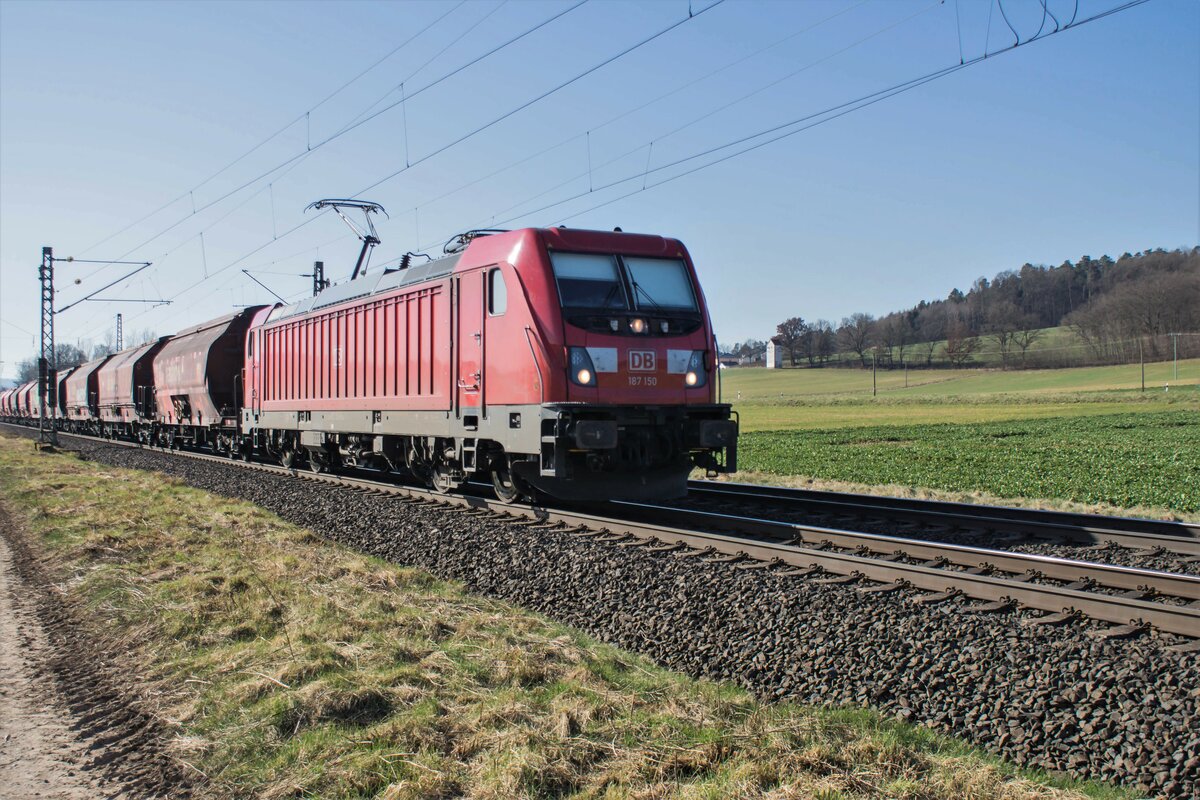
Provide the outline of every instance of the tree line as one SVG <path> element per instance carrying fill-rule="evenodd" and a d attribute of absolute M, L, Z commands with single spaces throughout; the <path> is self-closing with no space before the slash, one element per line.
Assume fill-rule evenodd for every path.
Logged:
<path fill-rule="evenodd" d="M 69 369 L 87 362 L 108 356 L 116 352 L 115 335 L 110 330 L 101 342 L 94 344 L 87 341 L 80 341 L 75 344 L 63 343 L 56 343 L 55 348 L 56 363 L 60 374 L 64 374 Z M 19 384 L 38 379 L 38 354 L 22 360 L 18 363 L 16 380 Z M 128 349 L 155 341 L 158 337 L 154 331 L 147 329 L 140 331 L 129 331 L 124 344 Z"/>
<path fill-rule="evenodd" d="M 1096 364 L 1136 360 L 1141 346 L 1148 358 L 1164 357 L 1166 334 L 1200 331 L 1200 249 L 1165 250 L 1161 248 L 1096 259 L 1086 256 L 1054 266 L 1025 264 L 1018 270 L 1004 270 L 990 280 L 980 276 L 965 293 L 956 287 L 945 299 L 919 302 L 916 306 L 879 317 L 860 312 L 847 316 L 836 327 L 824 319 L 811 323 L 796 315 L 778 324 L 774 339 L 792 365 L 822 366 L 834 360 L 869 366 L 873 357 L 884 369 L 902 365 L 935 366 L 935 362 L 958 367 L 972 362 L 986 340 L 993 342 L 1002 366 L 1025 366 L 1046 328 L 1068 326 Z M 722 349 L 732 355 L 749 356 L 760 352 L 766 343 L 750 339 Z"/>

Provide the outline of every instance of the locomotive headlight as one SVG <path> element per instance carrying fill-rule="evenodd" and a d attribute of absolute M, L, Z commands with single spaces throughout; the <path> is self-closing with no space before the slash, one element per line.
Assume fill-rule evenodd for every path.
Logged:
<path fill-rule="evenodd" d="M 638 318 L 636 317 L 631 319 L 629 324 L 632 332 L 636 334 L 642 334 L 646 332 L 648 326 L 646 320 L 643 318 Z"/>
<path fill-rule="evenodd" d="M 591 358 L 586 348 L 578 347 L 569 347 L 568 352 L 568 372 L 570 380 L 577 385 L 584 386 L 596 386 L 595 370 Z"/>
<path fill-rule="evenodd" d="M 707 381 L 707 372 L 704 366 L 704 351 L 693 351 L 688 361 L 686 372 L 684 377 L 685 385 L 690 388 L 696 388 L 704 386 Z"/>

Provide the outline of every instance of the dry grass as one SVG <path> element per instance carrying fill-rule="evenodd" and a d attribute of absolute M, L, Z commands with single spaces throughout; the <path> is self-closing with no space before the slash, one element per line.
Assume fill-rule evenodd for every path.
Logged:
<path fill-rule="evenodd" d="M 176 726 L 176 756 L 211 779 L 207 794 L 220 797 L 535 798 L 1058 798 L 1121 795 L 1105 787 L 1076 785 L 1023 774 L 926 729 L 890 722 L 862 710 L 820 710 L 785 704 L 763 704 L 731 686 L 689 679 L 509 605 L 469 595 L 459 586 L 338 548 L 253 506 L 198 492 L 160 475 L 106 468 L 64 456 L 36 455 L 25 440 L 0 438 L 0 479 L 7 505 L 26 517 L 69 595 L 91 608 L 108 647 L 126 654 L 161 716 Z"/>

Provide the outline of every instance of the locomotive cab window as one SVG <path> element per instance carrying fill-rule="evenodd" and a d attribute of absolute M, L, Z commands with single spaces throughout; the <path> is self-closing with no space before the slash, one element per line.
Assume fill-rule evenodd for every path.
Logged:
<path fill-rule="evenodd" d="M 651 258 L 624 256 L 622 260 L 627 271 L 637 308 L 642 310 L 663 309 L 697 311 L 697 303 L 689 275 L 683 262 L 677 259 Z"/>
<path fill-rule="evenodd" d="M 629 309 L 629 303 L 617 259 L 610 255 L 551 252 L 550 256 L 558 287 L 562 306 L 568 308 L 607 309 Z"/>
<path fill-rule="evenodd" d="M 499 316 L 505 313 L 507 305 L 507 292 L 501 268 L 492 268 L 488 274 L 488 312 L 490 316 Z"/>

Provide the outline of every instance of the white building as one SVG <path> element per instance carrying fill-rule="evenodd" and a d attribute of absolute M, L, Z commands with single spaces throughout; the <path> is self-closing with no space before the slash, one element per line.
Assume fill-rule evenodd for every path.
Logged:
<path fill-rule="evenodd" d="M 768 368 L 782 368 L 783 364 L 783 354 L 784 348 L 773 339 L 768 341 L 766 348 L 766 361 L 765 366 Z"/>

